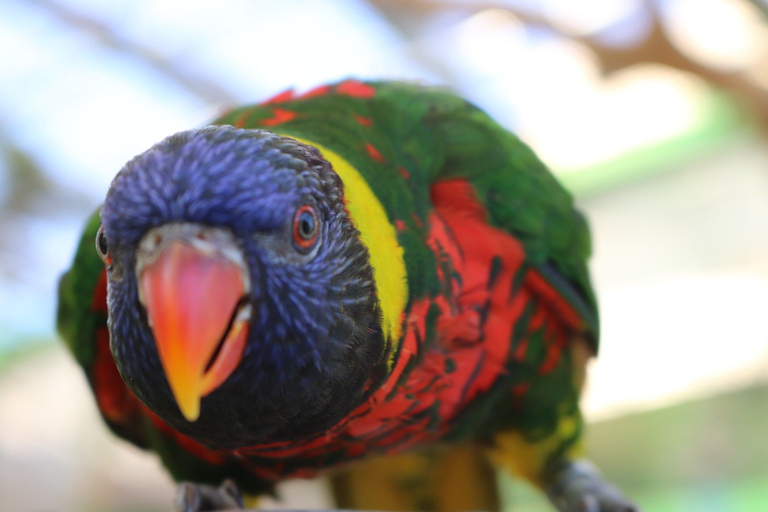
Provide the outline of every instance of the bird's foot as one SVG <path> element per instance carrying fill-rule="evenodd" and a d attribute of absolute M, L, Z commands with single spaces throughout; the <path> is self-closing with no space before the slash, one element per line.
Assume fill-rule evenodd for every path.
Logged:
<path fill-rule="evenodd" d="M 231 480 L 225 480 L 219 488 L 203 484 L 197 484 L 189 482 L 183 482 L 179 484 L 174 502 L 174 507 L 176 512 L 210 512 L 222 510 L 243 509 L 243 497 L 236 484 Z"/>
<path fill-rule="evenodd" d="M 587 461 L 559 461 L 550 468 L 547 489 L 547 495 L 560 512 L 641 512 L 640 508 L 627 499 L 618 489 L 605 481 L 600 474 L 599 470 Z"/>

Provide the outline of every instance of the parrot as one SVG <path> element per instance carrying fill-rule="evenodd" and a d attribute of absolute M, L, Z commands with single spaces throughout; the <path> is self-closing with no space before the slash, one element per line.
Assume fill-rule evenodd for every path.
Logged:
<path fill-rule="evenodd" d="M 445 88 L 404 81 L 364 81 L 350 78 L 298 93 L 292 88 L 264 102 L 231 109 L 207 126 L 173 134 L 129 161 L 115 176 L 100 208 L 88 220 L 70 268 L 59 280 L 57 328 L 86 377 L 103 420 L 116 435 L 145 450 L 155 451 L 179 485 L 178 509 L 205 510 L 242 506 L 242 495 L 269 495 L 281 480 L 328 475 L 339 508 L 374 510 L 499 510 L 496 471 L 505 471 L 538 487 L 560 512 L 609 512 L 640 511 L 585 458 L 579 401 L 588 363 L 598 352 L 599 328 L 597 304 L 587 266 L 591 245 L 588 225 L 571 196 L 527 145 L 473 104 Z"/>

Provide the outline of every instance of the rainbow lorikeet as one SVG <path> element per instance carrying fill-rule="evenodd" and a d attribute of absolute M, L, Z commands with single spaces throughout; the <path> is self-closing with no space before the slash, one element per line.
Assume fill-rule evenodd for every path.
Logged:
<path fill-rule="evenodd" d="M 470 103 L 444 90 L 405 83 L 346 80 L 296 96 L 291 90 L 259 105 L 234 109 L 208 127 L 174 134 L 128 162 L 114 180 L 101 208 L 87 224 L 71 270 L 61 279 L 58 327 L 90 382 L 104 420 L 116 434 L 141 447 L 156 451 L 175 478 L 214 485 L 230 478 L 248 493 L 268 493 L 278 480 L 330 471 L 340 506 L 373 509 L 492 509 L 498 507 L 490 462 L 540 486 L 560 511 L 629 511 L 637 509 L 579 458 L 582 424 L 577 401 L 587 362 L 599 346 L 597 309 L 586 266 L 591 244 L 586 223 L 569 196 L 527 146 Z M 203 506 L 215 493 L 203 485 L 189 494 Z"/>

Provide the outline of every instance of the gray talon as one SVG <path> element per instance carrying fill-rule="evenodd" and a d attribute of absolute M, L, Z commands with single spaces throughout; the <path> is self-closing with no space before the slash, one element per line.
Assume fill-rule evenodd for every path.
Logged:
<path fill-rule="evenodd" d="M 201 496 L 200 492 L 195 489 L 195 485 L 188 482 L 183 482 L 178 486 L 174 502 L 174 510 L 177 512 L 193 512 L 202 509 Z"/>
<path fill-rule="evenodd" d="M 226 479 L 222 484 L 219 490 L 228 497 L 233 504 L 229 508 L 234 508 L 241 509 L 244 507 L 243 498 L 242 494 L 234 481 L 230 479 Z"/>
<path fill-rule="evenodd" d="M 225 480 L 219 488 L 203 484 L 196 484 L 189 482 L 183 482 L 179 484 L 174 502 L 174 508 L 176 512 L 213 512 L 218 510 L 237 509 L 243 509 L 243 501 L 242 496 L 236 484 L 231 480 Z"/>
<path fill-rule="evenodd" d="M 582 508 L 583 512 L 600 512 L 599 503 L 594 495 L 587 495 L 582 497 Z"/>
<path fill-rule="evenodd" d="M 628 500 L 619 490 L 605 481 L 595 467 L 586 461 L 575 461 L 560 460 L 550 465 L 547 475 L 547 495 L 560 512 L 641 512 L 639 508 Z"/>

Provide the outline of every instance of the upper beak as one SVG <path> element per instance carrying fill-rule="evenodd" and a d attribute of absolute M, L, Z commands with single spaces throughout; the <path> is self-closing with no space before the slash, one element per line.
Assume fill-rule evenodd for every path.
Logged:
<path fill-rule="evenodd" d="M 188 421 L 194 421 L 199 417 L 201 398 L 219 387 L 237 367 L 241 359 L 248 333 L 250 306 L 244 300 L 249 285 L 248 274 L 241 255 L 230 235 L 215 228 L 189 225 L 169 225 L 150 231 L 141 242 L 136 270 L 139 284 L 139 296 L 145 308 L 164 371 L 174 397 L 181 412 Z"/>

